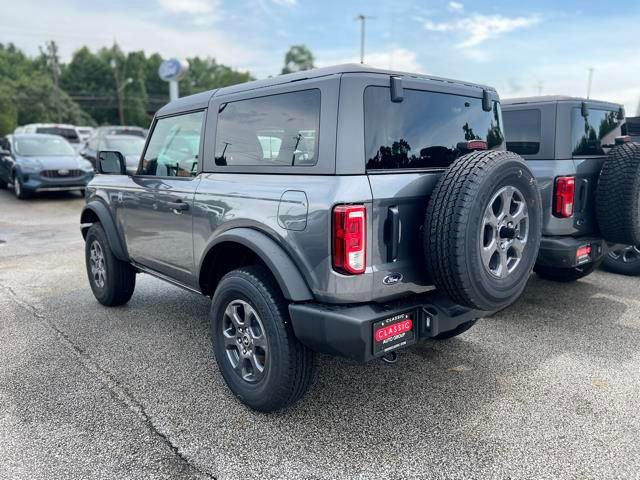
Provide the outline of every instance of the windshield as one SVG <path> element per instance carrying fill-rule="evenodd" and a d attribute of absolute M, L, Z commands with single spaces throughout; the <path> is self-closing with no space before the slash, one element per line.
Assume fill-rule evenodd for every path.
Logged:
<path fill-rule="evenodd" d="M 127 137 L 123 136 L 120 138 L 108 138 L 103 141 L 103 148 L 99 148 L 102 150 L 112 150 L 117 151 L 126 156 L 139 156 L 144 148 L 144 140 L 141 138 L 133 136 Z"/>
<path fill-rule="evenodd" d="M 67 140 L 72 143 L 78 143 L 79 139 L 78 135 L 75 129 L 70 128 L 58 127 L 39 127 L 36 129 L 36 133 L 43 134 L 48 134 L 61 136 Z"/>
<path fill-rule="evenodd" d="M 15 152 L 20 155 L 29 157 L 36 156 L 76 156 L 75 152 L 68 142 L 64 138 L 46 137 L 39 138 L 36 136 L 24 138 L 17 138 L 14 140 L 15 146 Z"/>
<path fill-rule="evenodd" d="M 458 145 L 474 140 L 481 140 L 485 142 L 488 149 L 499 149 L 503 144 L 502 121 L 499 103 L 494 102 L 492 111 L 487 112 L 482 109 L 482 100 L 478 98 L 424 91 L 404 89 L 404 101 L 397 103 L 391 101 L 389 87 L 370 86 L 365 89 L 364 98 L 365 128 L 365 145 L 367 169 L 403 169 L 444 168 L 450 165 L 454 160 L 468 151 Z"/>
<path fill-rule="evenodd" d="M 117 129 L 112 129 L 107 132 L 108 135 L 124 135 L 145 138 L 145 134 L 143 130 L 133 129 L 128 129 L 121 128 Z"/>

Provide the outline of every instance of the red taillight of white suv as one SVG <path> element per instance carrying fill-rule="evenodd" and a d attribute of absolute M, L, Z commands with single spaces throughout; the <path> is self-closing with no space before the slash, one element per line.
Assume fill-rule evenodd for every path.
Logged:
<path fill-rule="evenodd" d="M 562 177 L 557 177 L 555 181 L 554 199 L 553 212 L 554 216 L 561 218 L 568 218 L 572 216 L 574 212 L 575 186 L 575 177 L 571 176 L 564 176 Z"/>
<path fill-rule="evenodd" d="M 334 208 L 333 219 L 333 266 L 336 271 L 348 274 L 361 274 L 365 272 L 366 264 L 366 211 L 364 206 L 360 205 L 341 205 Z"/>

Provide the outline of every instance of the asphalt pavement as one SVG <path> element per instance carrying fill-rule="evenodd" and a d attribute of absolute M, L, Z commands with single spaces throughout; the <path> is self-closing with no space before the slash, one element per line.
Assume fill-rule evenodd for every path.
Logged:
<path fill-rule="evenodd" d="M 364 365 L 322 355 L 316 358 L 316 375 L 308 396 L 289 410 L 268 415 L 253 412 L 235 400 L 225 386 L 212 356 L 207 317 L 209 301 L 141 274 L 129 305 L 105 309 L 94 300 L 86 279 L 82 240 L 78 226 L 83 200 L 75 194 L 58 194 L 21 201 L 0 189 L 0 479 L 161 478 L 479 478 L 640 478 L 640 280 L 601 272 L 570 285 L 555 284 L 532 277 L 524 296 L 509 309 L 481 321 L 464 335 L 445 342 L 428 342 L 401 352 L 395 366 L 378 361 Z"/>

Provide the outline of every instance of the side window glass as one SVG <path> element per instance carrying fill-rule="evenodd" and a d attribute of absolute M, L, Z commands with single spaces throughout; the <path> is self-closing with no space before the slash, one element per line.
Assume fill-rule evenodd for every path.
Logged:
<path fill-rule="evenodd" d="M 518 110 L 503 112 L 506 134 L 506 140 L 507 150 L 522 155 L 534 155 L 539 153 L 541 140 L 541 111 L 538 109 L 529 109 L 525 110 Z"/>
<path fill-rule="evenodd" d="M 203 118 L 203 111 L 186 114 L 159 119 L 156 123 L 140 166 L 138 175 L 170 177 L 192 177 L 196 175 L 198 168 L 198 156 Z"/>
<path fill-rule="evenodd" d="M 312 89 L 227 103 L 222 106 L 218 115 L 215 160 L 217 166 L 314 166 L 317 161 L 318 135 L 320 116 L 320 90 Z"/>

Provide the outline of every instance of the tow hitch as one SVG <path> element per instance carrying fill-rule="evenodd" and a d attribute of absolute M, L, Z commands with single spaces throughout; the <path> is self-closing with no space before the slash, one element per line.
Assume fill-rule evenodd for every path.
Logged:
<path fill-rule="evenodd" d="M 388 364 L 394 364 L 396 363 L 398 359 L 398 355 L 396 351 L 391 351 L 386 354 L 382 357 L 381 357 L 384 362 Z"/>

